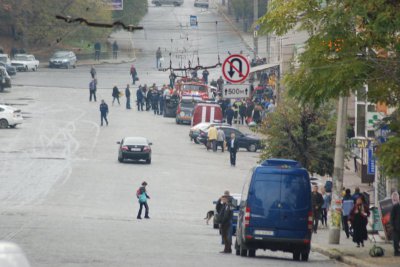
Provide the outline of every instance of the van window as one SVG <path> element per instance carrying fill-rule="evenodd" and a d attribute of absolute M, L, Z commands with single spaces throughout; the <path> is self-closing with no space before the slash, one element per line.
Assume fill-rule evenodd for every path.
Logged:
<path fill-rule="evenodd" d="M 281 195 L 281 201 L 282 207 L 287 209 L 294 210 L 304 209 L 309 207 L 311 197 L 310 192 L 310 187 L 308 179 L 306 175 L 296 175 L 282 174 Z"/>
<path fill-rule="evenodd" d="M 271 209 L 276 209 L 280 201 L 280 197 L 281 191 L 280 193 L 281 174 L 268 174 L 258 173 L 256 178 L 251 190 L 253 195 L 251 197 L 253 205 L 252 206 L 252 213 L 259 214 L 259 215 L 268 216 Z M 256 179 L 260 177 L 262 179 Z"/>
<path fill-rule="evenodd" d="M 241 201 L 240 205 L 242 205 L 247 201 L 248 193 L 252 177 L 253 173 L 255 169 L 255 167 L 251 169 L 245 179 L 245 180 L 242 191 L 241 197 Z"/>

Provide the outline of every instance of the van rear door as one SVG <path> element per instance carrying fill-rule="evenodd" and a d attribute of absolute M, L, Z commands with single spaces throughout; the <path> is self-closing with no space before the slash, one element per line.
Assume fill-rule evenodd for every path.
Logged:
<path fill-rule="evenodd" d="M 280 206 L 280 219 L 279 228 L 283 230 L 283 233 L 286 230 L 307 231 L 307 227 L 308 213 L 311 209 L 311 190 L 308 175 L 305 171 L 290 171 L 282 170 L 282 180 L 280 193 L 281 197 Z"/>

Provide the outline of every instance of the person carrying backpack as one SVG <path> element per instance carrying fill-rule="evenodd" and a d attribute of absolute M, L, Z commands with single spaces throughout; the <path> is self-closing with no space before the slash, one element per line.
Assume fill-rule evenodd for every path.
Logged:
<path fill-rule="evenodd" d="M 141 216 L 143 205 L 145 208 L 145 219 L 150 219 L 149 215 L 149 208 L 147 203 L 147 199 L 151 199 L 150 198 L 146 191 L 147 182 L 144 181 L 141 185 L 141 187 L 137 190 L 136 195 L 138 199 L 140 207 L 139 210 L 137 217 L 137 219 L 142 219 Z"/>

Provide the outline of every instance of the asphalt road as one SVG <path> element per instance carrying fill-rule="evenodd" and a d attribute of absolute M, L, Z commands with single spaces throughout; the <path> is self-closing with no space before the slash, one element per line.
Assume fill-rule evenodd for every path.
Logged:
<path fill-rule="evenodd" d="M 214 153 L 190 142 L 188 136 L 189 127 L 175 124 L 174 119 L 166 119 L 151 113 L 124 109 L 125 102 L 123 98 L 120 105 L 111 106 L 111 88 L 115 83 L 121 88 L 130 81 L 128 64 L 97 66 L 99 81 L 98 102 L 88 102 L 89 68 L 84 66 L 68 70 L 57 70 L 40 68 L 38 72 L 20 73 L 13 79 L 14 86 L 10 91 L 0 94 L 0 101 L 20 107 L 25 118 L 24 124 L 14 129 L 0 130 L 0 239 L 15 242 L 22 247 L 33 266 L 282 266 L 335 266 L 337 263 L 317 253 L 311 253 L 309 264 L 291 262 L 292 254 L 257 251 L 257 257 L 253 259 L 217 253 L 222 249 L 218 232 L 205 224 L 204 217 L 207 211 L 213 209 L 212 202 L 227 189 L 233 192 L 240 192 L 243 180 L 258 159 L 259 153 L 240 151 L 237 157 L 237 167 L 230 167 L 228 153 Z M 221 42 L 233 44 L 228 48 L 240 50 L 242 45 L 237 37 L 213 10 L 204 11 L 192 7 L 193 1 L 185 1 L 185 6 L 177 8 L 170 7 L 152 8 L 142 24 L 148 25 L 147 38 L 140 38 L 141 33 L 134 33 L 135 43 L 139 49 L 137 66 L 142 83 L 166 83 L 168 74 L 155 71 L 155 49 L 159 46 L 177 51 L 183 46 L 177 41 L 167 46 L 164 41 L 186 32 L 190 38 L 200 38 L 191 45 L 209 51 L 201 61 L 205 64 L 215 64 L 216 47 L 214 36 L 193 31 L 173 30 L 180 23 L 187 23 L 189 14 L 197 14 L 200 21 L 219 21 Z M 152 165 L 128 162 L 121 164 L 117 161 L 117 143 L 123 136 L 145 136 L 153 142 Z M 148 182 L 150 214 L 151 220 L 136 220 L 138 205 L 135 194 L 140 184 L 144 180 Z M 99 127 L 99 98 L 108 101 L 110 111 L 108 127 Z M 209 28 L 215 27 L 215 23 L 207 23 Z M 216 77 L 220 73 L 216 70 L 211 74 Z"/>

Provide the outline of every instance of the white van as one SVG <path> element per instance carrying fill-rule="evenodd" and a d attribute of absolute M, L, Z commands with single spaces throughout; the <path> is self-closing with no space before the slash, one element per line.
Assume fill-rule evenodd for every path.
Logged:
<path fill-rule="evenodd" d="M 184 3 L 184 0 L 152 0 L 152 4 L 156 5 L 157 6 L 167 5 L 180 6 Z"/>

